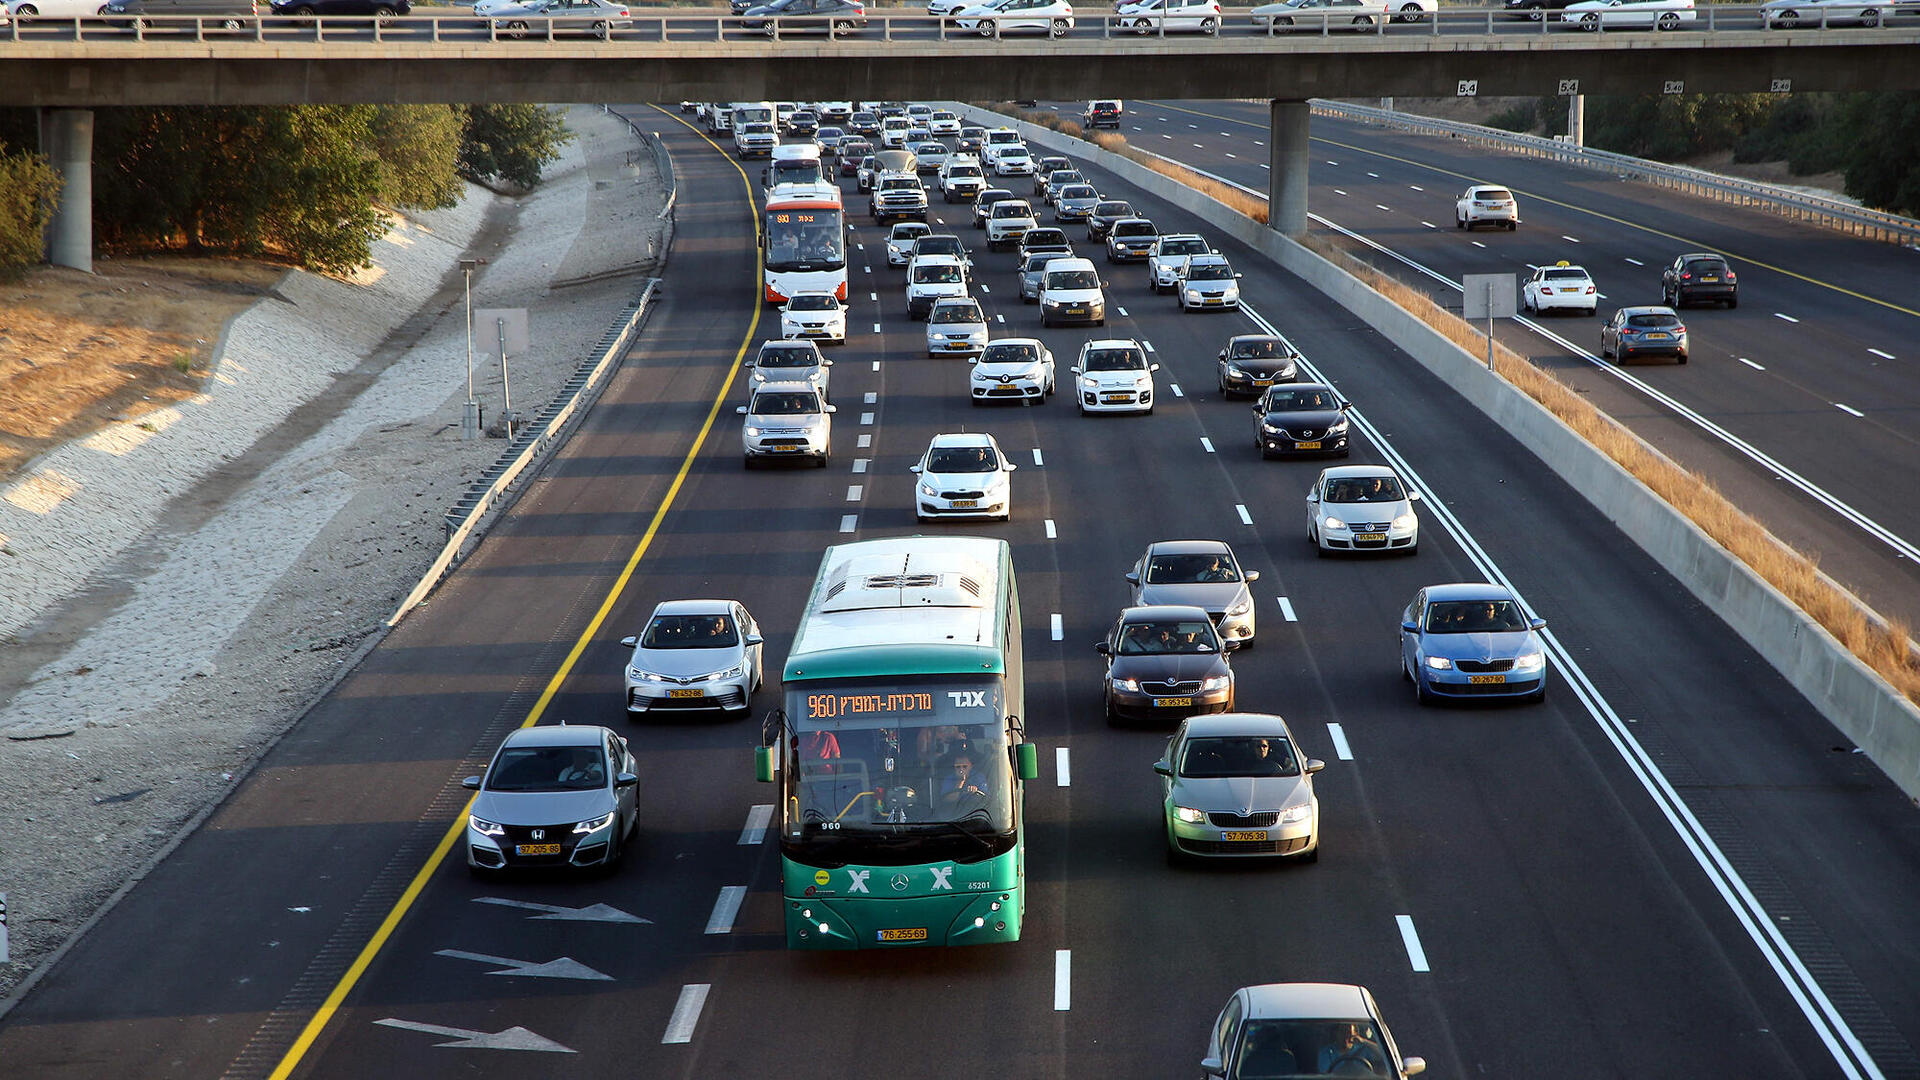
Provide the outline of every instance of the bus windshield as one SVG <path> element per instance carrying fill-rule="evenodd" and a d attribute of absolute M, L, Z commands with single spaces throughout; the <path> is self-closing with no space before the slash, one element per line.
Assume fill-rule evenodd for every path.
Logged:
<path fill-rule="evenodd" d="M 1000 681 L 961 676 L 925 676 L 796 684 L 786 692 L 787 729 L 783 741 L 786 809 L 783 842 L 809 864 L 846 863 L 897 865 L 943 860 L 974 862 L 1008 850 L 1014 839 L 1014 785 L 1004 713 L 1004 692 Z"/>
<path fill-rule="evenodd" d="M 829 208 L 776 209 L 767 214 L 767 246 L 766 269 L 771 271 L 828 270 L 843 268 L 846 262 L 841 210 Z"/>

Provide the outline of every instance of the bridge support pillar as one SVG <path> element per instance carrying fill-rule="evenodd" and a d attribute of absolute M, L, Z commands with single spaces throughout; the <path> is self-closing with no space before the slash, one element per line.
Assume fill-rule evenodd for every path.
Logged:
<path fill-rule="evenodd" d="M 63 181 L 58 206 L 47 230 L 47 257 L 51 264 L 92 272 L 92 225 L 91 156 L 95 116 L 90 109 L 68 108 L 41 108 L 38 113 L 40 146 Z"/>
<path fill-rule="evenodd" d="M 1306 100 L 1270 100 L 1270 154 L 1269 227 L 1291 237 L 1303 237 L 1307 228 L 1307 211 L 1310 107 Z"/>
<path fill-rule="evenodd" d="M 1576 147 L 1584 147 L 1584 95 L 1574 95 L 1569 98 L 1568 121 L 1568 131 L 1569 141 Z"/>

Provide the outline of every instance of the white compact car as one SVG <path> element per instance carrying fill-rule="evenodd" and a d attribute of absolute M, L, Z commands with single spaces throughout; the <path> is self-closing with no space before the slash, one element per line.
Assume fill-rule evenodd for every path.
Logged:
<path fill-rule="evenodd" d="M 916 257 L 909 265 L 906 289 L 907 313 L 910 319 L 918 320 L 927 317 L 936 302 L 941 299 L 966 297 L 970 294 L 966 263 L 958 256 L 933 254 Z"/>
<path fill-rule="evenodd" d="M 1218 0 L 1136 0 L 1123 6 L 1118 11 L 1117 25 L 1140 34 L 1187 32 L 1217 33 L 1221 23 L 1222 12 Z"/>
<path fill-rule="evenodd" d="M 1470 230 L 1480 224 L 1502 225 L 1510 231 L 1515 230 L 1520 222 L 1516 201 L 1510 190 L 1500 186 L 1476 185 L 1468 188 L 1456 204 L 1456 227 Z"/>
<path fill-rule="evenodd" d="M 1586 31 L 1597 31 L 1601 29 L 1654 29 L 1669 32 L 1694 21 L 1696 16 L 1694 0 L 1583 0 L 1566 6 L 1560 17 L 1563 23 L 1575 25 Z"/>
<path fill-rule="evenodd" d="M 985 223 L 989 250 L 997 251 L 1009 246 L 1017 245 L 1027 232 L 1035 228 L 1037 224 L 1031 205 L 1024 199 L 1010 198 L 993 203 L 988 212 Z"/>
<path fill-rule="evenodd" d="M 1154 380 L 1152 375 L 1161 365 L 1149 362 L 1147 353 L 1139 342 L 1129 339 L 1096 339 L 1088 342 L 1082 347 L 1078 361 L 1071 369 L 1076 377 L 1076 398 L 1081 414 L 1100 412 L 1136 412 L 1151 414 L 1154 402 Z"/>
<path fill-rule="evenodd" d="M 1585 269 L 1562 260 L 1551 266 L 1543 266 L 1535 269 L 1523 286 L 1522 303 L 1525 310 L 1541 313 L 1556 310 L 1570 310 L 1590 316 L 1597 314 L 1598 296 L 1596 286 Z"/>
<path fill-rule="evenodd" d="M 936 110 L 931 115 L 928 121 L 929 130 L 937 138 L 956 137 L 960 135 L 961 124 L 958 116 L 951 111 L 941 110 Z"/>
<path fill-rule="evenodd" d="M 936 300 L 929 312 L 925 334 L 927 352 L 930 357 L 957 355 L 972 357 L 983 353 L 988 341 L 988 331 L 984 313 L 977 301 L 969 297 Z"/>
<path fill-rule="evenodd" d="M 1322 557 L 1337 551 L 1396 551 L 1410 556 L 1417 552 L 1419 523 L 1413 504 L 1420 499 L 1419 493 L 1406 487 L 1390 467 L 1375 465 L 1345 465 L 1323 470 L 1307 494 L 1308 536 Z"/>
<path fill-rule="evenodd" d="M 993 168 L 996 176 L 1032 175 L 1034 171 L 1034 163 L 1029 150 L 1023 146 L 1012 146 L 999 151 L 993 159 Z"/>
<path fill-rule="evenodd" d="M 844 344 L 846 339 L 846 309 L 840 300 L 831 292 L 800 292 L 791 297 L 781 309 L 781 332 L 784 338 L 817 340 L 833 344 Z"/>
<path fill-rule="evenodd" d="M 670 600 L 658 604 L 641 634 L 624 638 L 621 643 L 634 651 L 625 671 L 627 711 L 634 716 L 653 711 L 700 710 L 715 709 L 744 714 L 752 695 L 762 685 L 762 636 L 755 620 L 739 601 L 715 600 Z"/>
<path fill-rule="evenodd" d="M 1173 290 L 1179 270 L 1189 256 L 1213 253 L 1207 241 L 1197 234 L 1163 234 L 1147 255 L 1149 282 L 1154 292 L 1161 293 Z"/>
<path fill-rule="evenodd" d="M 916 518 L 921 521 L 947 517 L 1010 519 L 1012 507 L 1010 475 L 1018 467 L 1007 459 L 992 436 L 981 432 L 935 435 L 922 459 L 910 469 L 920 478 L 916 488 Z"/>
<path fill-rule="evenodd" d="M 970 397 L 974 405 L 982 405 L 992 401 L 1032 401 L 1041 403 L 1055 392 L 1055 362 L 1051 353 L 1042 342 L 1033 338 L 1007 338 L 990 342 L 978 358 L 972 361 L 970 377 Z"/>
<path fill-rule="evenodd" d="M 1044 32 L 1055 38 L 1064 36 L 1074 25 L 1074 8 L 1064 0 L 991 0 L 959 11 L 955 25 L 962 30 L 971 30 L 988 37 L 1018 32 Z"/>

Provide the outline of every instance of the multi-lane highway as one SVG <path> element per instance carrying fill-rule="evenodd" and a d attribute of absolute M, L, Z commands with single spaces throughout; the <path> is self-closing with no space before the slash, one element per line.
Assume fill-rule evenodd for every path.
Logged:
<path fill-rule="evenodd" d="M 7 1077 L 430 1076 L 1156 1077 L 1196 1074 L 1206 1025 L 1235 986 L 1300 978 L 1361 982 L 1375 990 L 1400 1043 L 1440 1077 L 1919 1076 L 1920 842 L 1910 803 L 1778 678 L 1552 473 L 1366 327 L 1243 248 L 1215 238 L 1245 276 L 1246 313 L 1183 315 L 1133 267 L 1109 267 L 1110 334 L 1147 341 L 1162 368 L 1153 416 L 1080 418 L 1065 393 L 1042 407 L 970 408 L 964 362 L 927 359 L 875 230 L 856 215 L 850 343 L 834 351 L 835 456 L 829 469 L 742 471 L 734 427 L 741 355 L 772 330 L 759 308 L 748 176 L 708 141 L 663 115 L 682 193 L 664 301 L 630 360 L 577 435 L 469 562 L 287 738 L 240 793 L 118 906 L 0 1027 Z M 1024 940 L 1008 947 L 832 955 L 788 953 L 781 944 L 776 852 L 753 822 L 773 790 L 751 780 L 757 721 L 625 722 L 618 643 L 661 598 L 723 595 L 747 602 L 783 656 L 821 549 L 841 539 L 915 532 L 908 469 L 933 433 L 988 429 L 1021 463 L 1010 525 L 926 526 L 1009 538 L 1027 612 L 1028 728 L 1046 766 L 1027 790 L 1030 900 Z M 1315 866 L 1169 869 L 1162 858 L 1154 761 L 1164 733 L 1105 726 L 1093 644 L 1127 596 L 1121 575 L 1148 541 L 1183 536 L 1222 537 L 1260 578 L 1258 644 L 1235 657 L 1241 707 L 1286 713 L 1322 772 L 1322 858 Z M 461 788 L 506 731 L 530 719 L 614 724 L 641 758 L 641 845 L 611 878 L 474 882 L 445 850 L 460 826 Z M 1423 544 L 1416 558 L 1317 560 L 1304 537 L 1304 490 L 1320 463 L 1259 460 L 1248 407 L 1214 392 L 1213 353 L 1229 335 L 1267 326 L 1283 331 L 1356 406 L 1357 459 L 1396 464 L 1426 496 Z M 1542 706 L 1422 709 L 1396 673 L 1398 611 L 1422 584 L 1506 579 L 1551 626 L 1554 686 Z M 1000 334 L 1039 335 L 1065 367 L 1089 331 L 1044 329 L 1016 292 L 1012 254 L 986 252 L 961 210 L 933 209 L 974 245 L 979 296 Z M 1136 193 L 1136 204 L 1169 231 L 1201 224 Z M 1729 373 L 1700 346 L 1685 373 Z M 1541 208 L 1518 233 L 1474 240 L 1532 243 Z M 1452 193 L 1418 179 L 1425 192 L 1443 219 Z M 1332 215 L 1317 174 L 1313 209 Z"/>

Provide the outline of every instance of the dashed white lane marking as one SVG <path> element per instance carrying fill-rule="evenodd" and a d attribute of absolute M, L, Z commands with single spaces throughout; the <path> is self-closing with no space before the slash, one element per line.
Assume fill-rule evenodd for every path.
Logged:
<path fill-rule="evenodd" d="M 1218 133 L 1219 137 L 1225 138 L 1227 137 L 1231 137 L 1231 132 L 1222 131 Z"/>
<path fill-rule="evenodd" d="M 1062 787 L 1070 786 L 1070 776 L 1069 751 L 1067 747 L 1057 747 L 1056 755 L 1057 786 Z"/>
<path fill-rule="evenodd" d="M 871 274 L 873 271 L 873 267 L 870 265 L 868 265 L 863 267 L 864 272 Z"/>
<path fill-rule="evenodd" d="M 1123 308 L 1116 308 L 1117 312 L 1123 317 L 1129 317 L 1127 310 Z"/>
<path fill-rule="evenodd" d="M 1485 244 L 1476 240 L 1477 241 L 1471 241 L 1472 245 L 1473 246 L 1484 249 L 1486 246 Z"/>
<path fill-rule="evenodd" d="M 1208 437 L 1202 437 L 1200 441 L 1205 452 L 1210 454 L 1216 452 L 1213 445 Z"/>
<path fill-rule="evenodd" d="M 856 250 L 864 251 L 864 243 L 856 243 Z"/>
<path fill-rule="evenodd" d="M 855 474 L 863 474 L 867 472 L 870 459 L 864 458 L 858 458 L 853 461 L 852 472 Z"/>
<path fill-rule="evenodd" d="M 881 365 L 879 360 L 873 360 L 871 370 L 877 373 L 880 369 Z"/>
<path fill-rule="evenodd" d="M 1056 950 L 1054 1005 L 1055 1011 L 1070 1011 L 1070 979 L 1071 973 L 1070 950 Z"/>
<path fill-rule="evenodd" d="M 876 322 L 873 326 L 873 333 L 878 334 L 882 333 L 882 324 Z"/>
<path fill-rule="evenodd" d="M 1864 413 L 1843 403 L 1834 402 L 1835 407 L 1855 417 L 1864 417 Z"/>
<path fill-rule="evenodd" d="M 1206 149 L 1202 144 L 1197 144 L 1192 144 L 1193 148 L 1198 149 Z"/>
<path fill-rule="evenodd" d="M 1353 754 L 1344 733 L 1342 726 L 1338 723 L 1327 723 L 1330 738 L 1334 746 L 1337 758 L 1341 760 L 1353 760 Z"/>
<path fill-rule="evenodd" d="M 982 293 L 990 293 L 990 286 L 983 282 L 979 283 Z"/>
<path fill-rule="evenodd" d="M 850 485 L 847 492 L 846 502 L 859 502 L 863 493 L 863 485 Z"/>
<path fill-rule="evenodd" d="M 1048 539 L 1057 539 L 1057 533 L 1055 521 L 1052 519 L 1045 519 L 1044 523 L 1045 529 L 1045 533 Z"/>
<path fill-rule="evenodd" d="M 1236 504 L 1236 510 L 1244 525 L 1252 526 L 1253 522 L 1249 512 L 1244 504 Z"/>
<path fill-rule="evenodd" d="M 860 418 L 860 424 L 863 426 L 869 426 L 873 424 L 875 415 L 873 412 L 862 412 Z"/>
<path fill-rule="evenodd" d="M 1390 212 L 1390 207 L 1383 204 L 1376 203 L 1375 206 L 1379 209 Z"/>
<path fill-rule="evenodd" d="M 1057 612 L 1050 615 L 1050 627 L 1051 639 L 1055 641 L 1063 641 L 1064 631 L 1063 616 Z"/>
<path fill-rule="evenodd" d="M 1169 384 L 1169 388 L 1176 398 L 1184 398 L 1182 390 L 1178 384 Z"/>
<path fill-rule="evenodd" d="M 671 1015 L 662 1040 L 662 1044 L 684 1044 L 690 1041 L 711 985 L 702 983 L 684 985 Z"/>
<path fill-rule="evenodd" d="M 1259 167 L 1263 169 L 1270 170 L 1271 166 L 1266 163 L 1260 163 Z"/>
<path fill-rule="evenodd" d="M 1337 167 L 1339 163 L 1336 161 L 1330 160 L 1326 160 L 1325 163 L 1330 166 L 1335 166 Z"/>
<path fill-rule="evenodd" d="M 1645 264 L 1639 260 L 1628 257 L 1623 260 L 1627 263 L 1636 266 L 1644 266 Z"/>
<path fill-rule="evenodd" d="M 1284 596 L 1276 597 L 1284 619 L 1290 622 L 1298 622 L 1296 612 L 1292 606 L 1289 598 Z"/>
<path fill-rule="evenodd" d="M 744 827 L 738 842 L 742 846 L 756 846 L 764 842 L 765 834 L 769 825 L 773 808 L 772 804 L 757 804 L 751 807 Z"/>
<path fill-rule="evenodd" d="M 1866 351 L 1883 359 L 1891 360 L 1895 359 L 1894 355 L 1876 348 L 1870 348 Z"/>
<path fill-rule="evenodd" d="M 857 447 L 864 449 L 871 447 L 871 434 L 863 434 L 858 437 Z"/>
<path fill-rule="evenodd" d="M 840 525 L 839 532 L 845 534 L 849 534 L 855 532 L 858 518 L 857 515 L 849 514 L 842 517 Z"/>
<path fill-rule="evenodd" d="M 1409 185 L 1410 189 L 1414 191 L 1420 192 L 1424 192 L 1424 188 L 1418 185 Z"/>
<path fill-rule="evenodd" d="M 1041 449 L 1036 447 L 1032 449 L 1033 462 L 1035 466 L 1044 466 L 1044 461 Z"/>
<path fill-rule="evenodd" d="M 1799 319 L 1785 314 L 1776 312 L 1773 317 L 1792 323 L 1800 323 Z"/>
<path fill-rule="evenodd" d="M 739 909 L 747 891 L 746 886 L 723 886 L 720 891 L 704 932 L 709 935 L 730 933 Z"/>
<path fill-rule="evenodd" d="M 1238 160 L 1236 155 L 1231 153 L 1226 153 L 1225 157 Z"/>
<path fill-rule="evenodd" d="M 870 301 L 874 301 L 877 302 L 877 292 L 870 291 Z"/>
<path fill-rule="evenodd" d="M 870 391 L 863 394 L 863 404 L 877 404 L 877 392 Z"/>
<path fill-rule="evenodd" d="M 1744 364 L 1755 370 L 1762 371 L 1767 370 L 1764 366 L 1745 357 L 1738 357 L 1739 362 Z"/>
<path fill-rule="evenodd" d="M 995 314 L 996 322 L 1003 324 L 1005 323 L 1005 318 L 1003 314 Z"/>
<path fill-rule="evenodd" d="M 1438 228 L 1433 224 L 1424 220 L 1420 223 L 1425 227 L 1431 229 Z"/>
<path fill-rule="evenodd" d="M 1413 970 L 1417 972 L 1428 972 L 1430 968 L 1411 916 L 1407 915 L 1396 915 L 1396 921 L 1399 927 Z"/>
<path fill-rule="evenodd" d="M 1576 238 L 1569 236 L 1563 234 L 1560 238 L 1570 243 L 1578 244 L 1582 242 Z"/>
<path fill-rule="evenodd" d="M 1262 141 L 1258 140 L 1254 140 L 1254 145 L 1259 146 L 1265 146 L 1266 144 Z"/>
<path fill-rule="evenodd" d="M 1171 136 L 1162 132 L 1160 135 L 1161 138 L 1171 140 Z"/>
<path fill-rule="evenodd" d="M 1145 339 L 1141 339 L 1141 343 L 1144 349 L 1150 354 L 1154 353 L 1155 349 L 1150 340 Z"/>
<path fill-rule="evenodd" d="M 1343 197 L 1349 194 L 1345 191 L 1338 188 L 1334 189 L 1334 193 Z"/>

